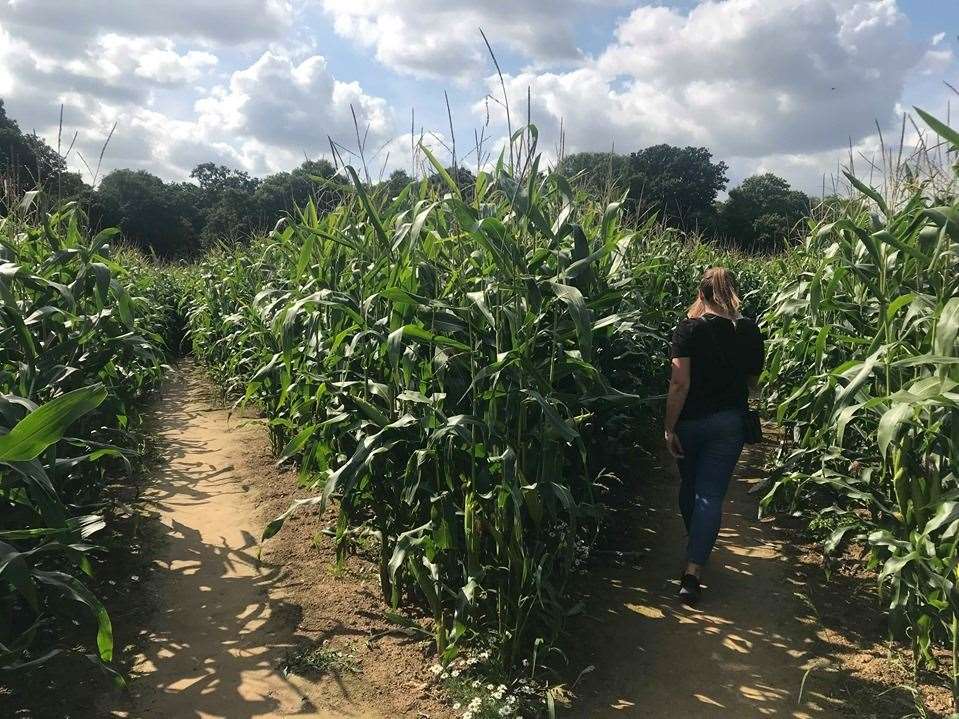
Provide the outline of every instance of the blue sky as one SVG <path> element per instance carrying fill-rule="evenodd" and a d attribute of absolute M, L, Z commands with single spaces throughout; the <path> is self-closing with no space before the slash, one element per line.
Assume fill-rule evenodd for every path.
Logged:
<path fill-rule="evenodd" d="M 730 185 L 755 172 L 774 171 L 810 192 L 818 190 L 852 143 L 856 152 L 872 157 L 877 147 L 876 122 L 888 137 L 895 135 L 904 111 L 916 103 L 943 116 L 956 97 L 944 83 L 959 85 L 959 3 L 955 0 L 679 0 L 655 3 L 600 0 L 217 0 L 139 2 L 132 0 L 0 0 L 0 93 L 12 117 L 56 143 L 59 104 L 64 104 L 65 134 L 78 138 L 69 163 L 85 172 L 114 122 L 118 127 L 104 158 L 104 171 L 123 166 L 146 169 L 168 179 L 183 179 L 197 163 L 213 159 L 262 176 L 329 153 L 328 137 L 354 148 L 353 110 L 366 130 L 371 172 L 421 168 L 422 156 L 410 150 L 410 109 L 425 143 L 447 159 L 450 142 L 443 91 L 449 94 L 460 157 L 480 129 L 488 139 L 482 157 L 498 151 L 506 132 L 502 110 L 483 97 L 502 95 L 477 27 L 485 29 L 502 65 L 514 114 L 524 115 L 528 91 L 547 161 L 555 158 L 562 123 L 567 151 L 615 149 L 626 152 L 661 142 L 707 146 L 730 166 Z"/>

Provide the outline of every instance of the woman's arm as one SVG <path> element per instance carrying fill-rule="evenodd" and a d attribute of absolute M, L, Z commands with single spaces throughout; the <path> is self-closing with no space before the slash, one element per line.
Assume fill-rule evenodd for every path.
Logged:
<path fill-rule="evenodd" d="M 675 434 L 675 427 L 685 402 L 688 393 L 690 381 L 690 357 L 673 357 L 671 365 L 671 375 L 666 404 L 665 423 L 665 437 L 668 451 L 675 457 L 680 459 L 683 455 L 683 451 L 678 438 Z"/>

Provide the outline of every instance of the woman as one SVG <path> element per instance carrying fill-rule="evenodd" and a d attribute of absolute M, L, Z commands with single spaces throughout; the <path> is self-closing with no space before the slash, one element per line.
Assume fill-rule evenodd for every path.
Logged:
<path fill-rule="evenodd" d="M 679 597 L 685 604 L 693 605 L 699 600 L 701 571 L 713 548 L 720 528 L 723 501 L 732 475 L 744 444 L 744 422 L 749 390 L 756 385 L 764 360 L 763 340 L 756 323 L 740 314 L 740 300 L 733 274 L 721 266 L 707 269 L 702 277 L 697 298 L 674 333 L 670 351 L 672 367 L 665 418 L 665 441 L 670 454 L 677 459 L 681 480 L 679 502 L 688 535 L 685 569 L 681 578 Z"/>

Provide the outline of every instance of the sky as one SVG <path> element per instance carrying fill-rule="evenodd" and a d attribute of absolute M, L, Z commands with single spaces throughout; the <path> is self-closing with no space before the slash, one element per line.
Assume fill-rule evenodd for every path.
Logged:
<path fill-rule="evenodd" d="M 497 154 L 507 136 L 502 89 L 479 29 L 484 31 L 499 60 L 515 130 L 530 113 L 547 163 L 561 151 L 633 151 L 658 143 L 705 146 L 729 165 L 730 187 L 753 173 L 772 171 L 816 195 L 848 156 L 874 158 L 880 138 L 898 138 L 904 112 L 917 105 L 944 118 L 959 98 L 945 83 L 959 87 L 959 0 L 681 0 L 649 2 L 618 0 L 351 0 L 0 0 L 0 94 L 9 116 L 65 151 L 77 135 L 67 160 L 89 182 L 115 168 L 145 169 L 169 180 L 184 180 L 196 164 L 212 160 L 261 176 L 330 155 L 330 141 L 356 151 L 358 124 L 370 175 L 417 169 L 410 139 L 421 140 L 449 164 L 455 139 L 457 158 L 471 168 Z M 114 124 L 116 128 L 99 164 L 100 149 Z M 475 151 L 477 135 L 485 138 L 482 154 Z"/>

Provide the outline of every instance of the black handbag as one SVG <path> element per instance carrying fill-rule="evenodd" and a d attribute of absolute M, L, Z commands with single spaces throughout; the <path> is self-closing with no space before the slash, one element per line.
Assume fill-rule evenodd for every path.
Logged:
<path fill-rule="evenodd" d="M 747 408 L 744 412 L 744 440 L 746 444 L 760 444 L 764 440 L 760 416 L 758 411 Z"/>
<path fill-rule="evenodd" d="M 744 440 L 746 444 L 761 444 L 764 440 L 761 421 L 759 412 L 748 407 L 743 410 L 743 420 Z M 735 365 L 730 360 L 717 341 L 713 330 L 710 326 L 709 334 L 712 336 L 713 344 L 728 366 L 735 369 Z M 703 319 L 702 321 L 706 322 L 708 327 L 708 320 Z"/>

